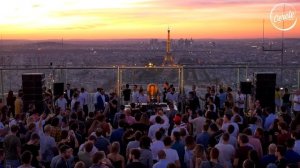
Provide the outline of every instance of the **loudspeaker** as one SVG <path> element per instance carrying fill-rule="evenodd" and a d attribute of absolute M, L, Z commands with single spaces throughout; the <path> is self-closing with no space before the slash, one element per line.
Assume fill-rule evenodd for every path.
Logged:
<path fill-rule="evenodd" d="M 64 83 L 54 83 L 53 86 L 54 92 L 54 96 L 61 96 L 64 92 Z"/>
<path fill-rule="evenodd" d="M 275 110 L 275 104 L 274 100 L 275 96 L 276 78 L 276 73 L 257 73 L 256 76 L 256 95 L 255 93 L 256 100 L 259 100 L 261 105 L 263 108 L 268 107 L 269 107 L 273 110 Z"/>
<path fill-rule="evenodd" d="M 35 105 L 37 110 L 39 113 L 43 112 L 43 89 L 45 82 L 45 75 L 42 73 L 24 73 L 26 74 L 22 74 L 22 82 L 23 98 L 24 110 L 27 111 L 28 107 L 29 104 L 33 104 Z"/>
<path fill-rule="evenodd" d="M 240 90 L 242 94 L 251 94 L 252 92 L 252 83 L 250 82 L 240 82 Z"/>

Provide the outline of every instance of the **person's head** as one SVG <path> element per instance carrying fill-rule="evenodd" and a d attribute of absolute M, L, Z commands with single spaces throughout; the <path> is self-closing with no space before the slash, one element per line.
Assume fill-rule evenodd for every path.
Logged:
<path fill-rule="evenodd" d="M 140 131 L 136 131 L 134 134 L 134 138 L 136 141 L 140 141 L 140 140 L 142 136 L 142 132 Z"/>
<path fill-rule="evenodd" d="M 249 141 L 249 139 L 247 135 L 243 134 L 239 134 L 238 137 L 238 142 L 240 145 L 244 145 L 248 143 Z"/>
<path fill-rule="evenodd" d="M 275 155 L 276 149 L 276 145 L 273 143 L 269 145 L 268 148 L 268 154 L 273 155 Z"/>
<path fill-rule="evenodd" d="M 180 141 L 181 138 L 180 133 L 181 132 L 175 131 L 174 131 L 172 137 L 174 141 Z"/>
<path fill-rule="evenodd" d="M 162 122 L 162 118 L 160 116 L 156 116 L 155 118 L 155 122 L 158 124 L 161 124 Z"/>
<path fill-rule="evenodd" d="M 100 92 L 99 90 L 100 94 L 104 95 L 105 93 L 104 89 L 103 88 L 99 88 Z"/>
<path fill-rule="evenodd" d="M 93 155 L 92 160 L 93 164 L 97 164 L 101 162 L 102 160 L 106 158 L 105 153 L 103 151 L 99 151 L 97 152 Z"/>
<path fill-rule="evenodd" d="M 27 165 L 31 164 L 32 159 L 32 155 L 30 151 L 26 151 L 22 153 L 21 158 L 22 163 Z"/>
<path fill-rule="evenodd" d="M 245 128 L 243 131 L 244 134 L 250 136 L 252 136 L 252 130 L 249 128 Z"/>
<path fill-rule="evenodd" d="M 31 142 L 32 140 L 33 144 L 38 145 L 40 141 L 40 136 L 36 133 L 32 133 L 30 139 Z"/>
<path fill-rule="evenodd" d="M 111 146 L 111 153 L 119 153 L 120 151 L 120 146 L 119 142 L 113 142 Z"/>
<path fill-rule="evenodd" d="M 84 148 L 85 152 L 90 153 L 92 150 L 94 146 L 93 142 L 89 141 L 84 144 Z"/>
<path fill-rule="evenodd" d="M 166 159 L 166 154 L 164 150 L 160 150 L 158 153 L 158 159 L 161 160 Z"/>
<path fill-rule="evenodd" d="M 210 93 L 211 89 L 211 87 L 209 85 L 207 88 L 207 93 Z"/>
<path fill-rule="evenodd" d="M 208 100 L 209 104 L 213 104 L 214 103 L 213 98 L 214 97 L 208 97 Z"/>
<path fill-rule="evenodd" d="M 210 151 L 210 159 L 218 159 L 219 155 L 219 150 L 216 148 L 212 148 Z"/>
<path fill-rule="evenodd" d="M 243 168 L 255 168 L 255 164 L 252 160 L 248 159 L 246 159 L 243 163 Z"/>
<path fill-rule="evenodd" d="M 126 116 L 130 116 L 131 114 L 131 109 L 127 108 L 125 110 L 125 114 Z"/>
<path fill-rule="evenodd" d="M 281 145 L 277 145 L 276 150 L 275 156 L 276 155 L 278 157 L 283 157 L 284 156 L 286 151 L 285 147 Z"/>
<path fill-rule="evenodd" d="M 76 163 L 74 168 L 85 168 L 86 166 L 84 162 L 82 161 L 80 161 Z"/>
<path fill-rule="evenodd" d="M 163 135 L 159 129 L 155 134 L 155 139 L 157 140 L 161 140 L 161 139 Z"/>
<path fill-rule="evenodd" d="M 63 158 L 66 160 L 70 158 L 71 158 L 73 151 L 73 150 L 70 146 L 66 145 L 62 145 L 59 150 L 60 150 L 60 152 Z"/>
<path fill-rule="evenodd" d="M 209 127 L 209 131 L 211 134 L 217 132 L 219 129 L 215 123 L 211 124 Z"/>
<path fill-rule="evenodd" d="M 284 122 L 279 122 L 278 125 L 278 129 L 281 131 L 289 129 L 288 128 L 287 124 Z"/>
<path fill-rule="evenodd" d="M 141 121 L 142 114 L 140 113 L 135 113 L 134 117 L 137 122 Z"/>
<path fill-rule="evenodd" d="M 194 136 L 190 136 L 190 135 L 186 137 L 185 140 L 185 144 L 188 149 L 190 149 L 194 148 L 194 147 L 196 143 L 194 138 L 192 137 Z"/>
<path fill-rule="evenodd" d="M 173 119 L 174 124 L 178 126 L 179 125 L 181 124 L 181 115 L 180 114 L 176 114 L 174 118 Z"/>
<path fill-rule="evenodd" d="M 171 146 L 173 142 L 170 136 L 166 136 L 163 140 L 164 144 L 166 147 L 170 147 Z"/>
<path fill-rule="evenodd" d="M 148 136 L 143 136 L 142 138 L 141 136 L 140 143 L 140 148 L 145 149 L 149 149 L 150 148 L 151 140 Z"/>
<path fill-rule="evenodd" d="M 127 90 L 129 88 L 129 84 L 127 84 L 125 86 Z"/>
<path fill-rule="evenodd" d="M 264 130 L 261 128 L 257 128 L 254 133 L 254 137 L 258 138 L 262 138 L 264 135 Z"/>
<path fill-rule="evenodd" d="M 206 158 L 205 151 L 205 149 L 203 145 L 199 144 L 198 143 L 195 147 L 193 152 L 195 157 L 198 158 L 202 158 L 202 159 Z"/>
<path fill-rule="evenodd" d="M 88 137 L 88 141 L 93 143 L 94 144 L 95 143 L 97 139 L 95 135 L 91 135 Z"/>
<path fill-rule="evenodd" d="M 207 132 L 209 129 L 209 124 L 204 124 L 203 127 L 203 132 Z"/>
<path fill-rule="evenodd" d="M 226 123 L 230 122 L 232 116 L 229 114 L 225 114 L 223 118 L 224 122 Z"/>
<path fill-rule="evenodd" d="M 85 90 L 82 86 L 81 91 L 82 92 L 86 91 Z"/>
<path fill-rule="evenodd" d="M 231 135 L 235 130 L 234 126 L 231 124 L 230 124 L 227 129 L 227 132 Z"/>
<path fill-rule="evenodd" d="M 137 87 L 136 83 L 134 86 L 133 84 L 133 90 L 137 90 L 138 85 Z"/>
<path fill-rule="evenodd" d="M 44 127 L 44 131 L 46 134 L 50 134 L 52 129 L 51 125 L 47 124 L 49 125 L 47 125 Z"/>
<path fill-rule="evenodd" d="M 293 149 L 295 144 L 295 140 L 291 138 L 290 138 L 285 142 L 287 149 Z"/>
<path fill-rule="evenodd" d="M 222 139 L 224 143 L 228 143 L 229 141 L 230 136 L 229 133 L 225 133 L 222 135 Z"/>
<path fill-rule="evenodd" d="M 67 89 L 69 90 L 70 88 L 70 84 L 66 84 Z"/>
<path fill-rule="evenodd" d="M 19 130 L 19 126 L 15 125 L 12 125 L 10 129 L 11 133 L 16 134 L 17 134 Z"/>
<path fill-rule="evenodd" d="M 257 163 L 259 160 L 258 154 L 256 150 L 250 150 L 248 154 L 248 158 L 253 161 Z"/>
<path fill-rule="evenodd" d="M 129 158 L 132 160 L 139 160 L 141 153 L 139 149 L 132 149 L 130 152 Z"/>
<path fill-rule="evenodd" d="M 164 114 L 164 112 L 162 108 L 160 108 L 157 110 L 157 114 L 160 116 L 163 116 Z"/>

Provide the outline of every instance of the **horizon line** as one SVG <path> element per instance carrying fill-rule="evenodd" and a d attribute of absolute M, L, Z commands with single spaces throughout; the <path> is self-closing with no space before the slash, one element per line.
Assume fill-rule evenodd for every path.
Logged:
<path fill-rule="evenodd" d="M 63 42 L 64 41 L 124 41 L 145 40 L 151 40 L 155 39 L 160 40 L 167 40 L 164 38 L 114 38 L 108 39 L 110 38 L 100 39 L 85 39 L 83 38 L 79 39 L 73 38 L 75 39 L 67 39 L 63 38 Z M 263 38 L 256 37 L 250 38 L 249 37 L 245 38 L 195 38 L 189 37 L 191 38 L 171 38 L 171 40 L 189 39 L 196 40 L 248 40 L 263 39 Z M 61 41 L 62 39 L 62 38 L 41 39 L 26 39 L 8 38 L 10 39 L 1 38 L 1 41 Z M 281 39 L 281 37 L 265 37 L 264 39 Z M 286 37 L 283 39 L 300 39 L 300 37 Z"/>

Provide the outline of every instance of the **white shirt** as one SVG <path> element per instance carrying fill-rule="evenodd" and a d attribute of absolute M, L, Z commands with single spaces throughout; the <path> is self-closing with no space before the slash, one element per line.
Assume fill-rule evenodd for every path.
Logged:
<path fill-rule="evenodd" d="M 55 106 L 59 107 L 61 111 L 65 111 L 67 104 L 67 100 L 64 98 L 58 98 L 55 103 Z"/>
<path fill-rule="evenodd" d="M 132 103 L 137 103 L 138 101 L 138 95 L 139 95 L 138 91 L 133 91 L 132 94 Z"/>
<path fill-rule="evenodd" d="M 155 139 L 155 133 L 161 128 L 162 128 L 166 129 L 163 124 L 156 124 L 158 123 L 151 125 L 149 129 L 148 136 L 150 138 L 153 140 Z"/>
<path fill-rule="evenodd" d="M 235 98 L 236 106 L 239 108 L 245 108 L 245 95 L 243 94 L 237 94 Z"/>
<path fill-rule="evenodd" d="M 86 105 L 87 105 L 88 95 L 88 93 L 86 92 L 80 92 L 79 97 L 79 101 L 81 106 Z"/>
<path fill-rule="evenodd" d="M 239 132 L 239 127 L 237 123 L 233 122 L 227 122 L 229 123 L 224 123 L 222 124 L 222 128 L 221 129 L 226 132 L 228 128 L 229 125 L 232 125 L 234 128 L 234 130 L 232 134 L 233 136 L 237 137 L 237 136 Z"/>
<path fill-rule="evenodd" d="M 179 157 L 177 151 L 173 149 L 169 148 L 165 148 L 164 150 L 166 154 L 166 160 L 167 160 L 171 163 L 175 163 L 175 161 L 179 161 Z"/>
<path fill-rule="evenodd" d="M 166 99 L 170 102 L 176 102 L 177 104 L 178 100 L 178 93 L 176 93 L 176 92 L 172 94 L 173 93 L 169 92 L 166 94 Z"/>
<path fill-rule="evenodd" d="M 186 128 L 187 127 L 181 126 L 179 125 L 178 127 L 177 125 L 172 129 L 171 134 L 172 136 L 174 132 L 180 132 L 182 128 L 183 129 L 184 129 L 186 133 L 187 136 L 189 134 Z"/>
<path fill-rule="evenodd" d="M 94 93 L 93 100 L 94 104 L 97 104 L 97 99 L 100 94 L 98 91 Z"/>
<path fill-rule="evenodd" d="M 293 106 L 293 110 L 296 111 L 300 111 L 300 95 L 295 95 L 293 99 L 294 103 Z M 297 102 L 299 103 L 296 103 Z"/>
<path fill-rule="evenodd" d="M 296 140 L 295 143 L 293 150 L 299 154 L 300 156 L 300 140 Z"/>
<path fill-rule="evenodd" d="M 197 134 L 202 132 L 203 126 L 205 124 L 206 118 L 201 116 L 200 116 L 196 118 L 192 119 L 190 115 L 189 119 L 189 123 L 192 123 L 193 125 L 193 135 L 197 135 Z"/>
<path fill-rule="evenodd" d="M 148 101 L 147 96 L 144 94 L 138 94 L 137 101 L 138 99 L 138 103 L 147 103 Z"/>
<path fill-rule="evenodd" d="M 165 115 L 161 115 L 163 116 L 160 116 L 163 120 L 165 122 L 163 124 L 165 128 L 168 128 L 169 126 L 169 120 L 167 116 Z M 150 116 L 149 122 L 150 121 L 151 123 L 155 123 L 155 118 L 160 115 L 155 114 L 155 115 Z"/>
<path fill-rule="evenodd" d="M 220 143 L 215 146 L 219 151 L 219 160 L 221 164 L 221 165 L 225 165 L 226 167 L 227 168 L 232 168 L 232 165 L 231 160 L 234 156 L 235 152 L 235 148 L 230 144 L 226 144 Z"/>
<path fill-rule="evenodd" d="M 67 95 L 68 99 L 71 99 L 71 93 L 70 95 L 71 91 L 69 88 L 68 90 L 66 90 Z"/>
<path fill-rule="evenodd" d="M 75 109 L 74 108 L 75 103 L 80 101 L 78 99 L 78 98 L 75 99 L 74 97 L 71 102 L 71 110 Z M 80 103 L 80 107 L 82 108 L 83 107 Z"/>
<path fill-rule="evenodd" d="M 153 157 L 153 160 L 159 160 L 158 157 L 158 152 L 164 148 L 165 148 L 165 147 L 164 143 L 160 140 L 157 140 L 153 142 L 150 147 Z"/>
<path fill-rule="evenodd" d="M 98 150 L 93 144 L 93 146 L 92 151 L 88 154 L 94 155 L 97 151 L 98 153 Z M 81 144 L 79 147 L 79 151 L 85 151 L 85 144 Z"/>

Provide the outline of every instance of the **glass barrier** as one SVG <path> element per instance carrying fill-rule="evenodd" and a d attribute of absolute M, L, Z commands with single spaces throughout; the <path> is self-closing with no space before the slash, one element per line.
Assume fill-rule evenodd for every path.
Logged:
<path fill-rule="evenodd" d="M 154 83 L 158 84 L 159 88 L 162 88 L 162 84 L 166 81 L 174 85 L 177 91 L 185 91 L 186 93 L 191 90 L 193 85 L 197 85 L 197 92 L 202 95 L 206 90 L 206 86 L 210 85 L 221 86 L 230 86 L 235 89 L 238 89 L 240 81 L 254 81 L 255 77 L 255 73 L 268 72 L 272 72 L 277 74 L 277 83 L 278 87 L 287 87 L 292 89 L 299 88 L 300 76 L 300 67 L 290 67 L 282 70 L 275 66 L 258 67 L 238 66 L 226 66 L 212 65 L 210 66 L 199 66 L 195 67 L 191 66 L 163 67 L 70 67 L 62 66 L 52 67 L 46 66 L 16 67 L 12 66 L 6 67 L 0 67 L 0 86 L 1 97 L 4 98 L 6 93 L 10 90 L 14 91 L 15 93 L 21 88 L 22 80 L 22 74 L 36 72 L 45 74 L 45 83 L 48 88 L 51 88 L 53 83 L 56 82 L 70 83 L 74 87 L 78 88 L 83 87 L 90 93 L 94 93 L 97 87 L 102 87 L 108 92 L 113 92 L 120 93 L 126 84 L 136 84 L 141 86 L 146 89 L 149 83 Z"/>

